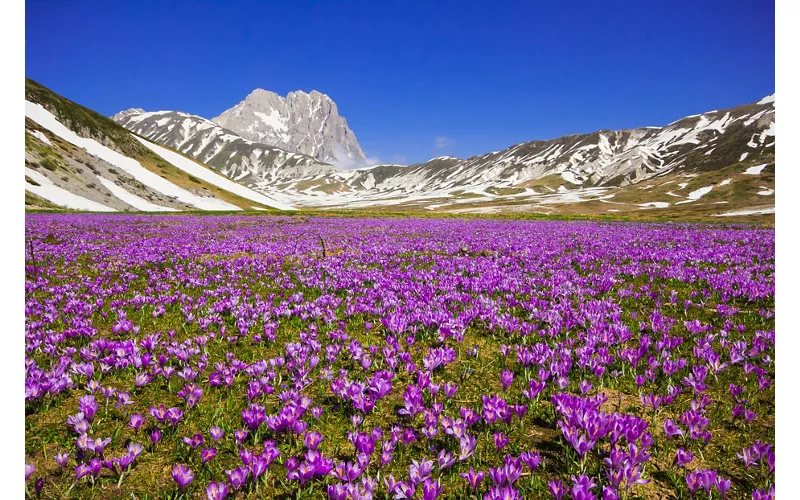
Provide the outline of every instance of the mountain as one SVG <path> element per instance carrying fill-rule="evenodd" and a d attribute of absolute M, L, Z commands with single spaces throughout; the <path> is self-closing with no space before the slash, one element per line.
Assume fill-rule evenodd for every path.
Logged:
<path fill-rule="evenodd" d="M 510 210 L 551 213 L 580 210 L 596 212 L 675 208 L 723 212 L 727 203 L 764 210 L 774 209 L 774 152 L 775 118 L 774 95 L 754 103 L 685 117 L 665 126 L 576 134 L 554 139 L 526 142 L 499 151 L 464 159 L 447 156 L 410 166 L 380 165 L 347 171 L 300 155 L 291 158 L 288 153 L 246 139 L 201 117 L 166 111 L 149 113 L 134 109 L 114 116 L 114 120 L 140 135 L 182 151 L 259 192 L 298 206 L 364 208 L 382 205 L 405 210 L 430 209 L 454 211 L 469 210 L 489 211 Z M 756 165 L 766 165 L 755 177 L 741 173 Z M 674 185 L 674 189 L 658 189 L 661 183 Z M 228 152 L 226 144 L 238 144 L 236 150 Z"/>
<path fill-rule="evenodd" d="M 174 211 L 197 210 L 288 209 L 292 207 L 241 185 L 177 152 L 136 136 L 110 119 L 56 94 L 33 80 L 26 79 L 25 98 L 25 172 L 27 208 L 62 208 L 93 211 Z"/>
<path fill-rule="evenodd" d="M 285 98 L 264 89 L 256 89 L 240 103 L 211 120 L 218 125 L 233 131 L 243 138 L 259 143 L 271 145 L 290 152 L 305 154 L 328 163 L 363 166 L 365 157 L 354 134 L 349 128 L 344 117 L 339 115 L 336 103 L 326 95 L 314 90 L 308 93 L 302 91 L 290 92 Z"/>
<path fill-rule="evenodd" d="M 181 152 L 192 157 L 238 182 L 249 185 L 258 182 L 277 183 L 277 184 L 298 182 L 304 179 L 338 173 L 338 168 L 307 155 L 289 152 L 279 148 L 251 141 L 202 117 L 181 112 L 169 111 L 146 112 L 140 109 L 130 109 L 110 117 L 117 123 L 143 137 Z"/>

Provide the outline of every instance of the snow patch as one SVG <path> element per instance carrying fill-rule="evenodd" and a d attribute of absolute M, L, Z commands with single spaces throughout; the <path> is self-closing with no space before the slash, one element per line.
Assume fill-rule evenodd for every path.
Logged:
<path fill-rule="evenodd" d="M 747 175 L 759 175 L 763 169 L 768 165 L 766 164 L 761 164 L 763 165 L 752 166 L 745 170 L 744 174 Z"/>
<path fill-rule="evenodd" d="M 721 217 L 732 216 L 760 215 L 769 214 L 775 214 L 775 208 L 773 207 L 768 208 L 748 210 L 729 212 L 724 213 L 717 215 Z"/>
<path fill-rule="evenodd" d="M 52 143 L 43 132 L 37 130 L 35 131 L 29 131 L 32 135 L 42 142 L 48 145 L 48 146 L 52 146 Z"/>
<path fill-rule="evenodd" d="M 116 210 L 73 193 L 56 185 L 46 177 L 32 169 L 25 167 L 26 176 L 39 183 L 39 187 L 26 182 L 26 190 L 31 192 L 55 204 L 69 209 L 80 210 L 108 212 L 112 212 Z"/>
<path fill-rule="evenodd" d="M 105 187 L 116 197 L 132 206 L 138 210 L 150 212 L 163 212 L 180 211 L 178 210 L 158 205 L 150 202 L 128 191 L 110 180 L 97 176 L 98 179 L 104 187 Z"/>
<path fill-rule="evenodd" d="M 760 105 L 767 104 L 775 102 L 775 94 L 771 94 L 763 98 L 759 101 L 756 103 Z"/>
<path fill-rule="evenodd" d="M 713 188 L 713 186 L 706 186 L 701 188 L 700 188 L 688 194 L 688 196 L 691 200 L 695 201 L 699 199 L 706 194 L 710 192 Z"/>

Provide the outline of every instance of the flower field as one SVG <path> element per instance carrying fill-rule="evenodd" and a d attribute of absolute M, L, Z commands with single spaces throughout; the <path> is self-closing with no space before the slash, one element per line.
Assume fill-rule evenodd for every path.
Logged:
<path fill-rule="evenodd" d="M 436 499 L 774 498 L 775 430 L 774 231 L 751 226 L 540 221 L 203 216 L 30 215 L 26 215 L 25 452 L 27 493 L 40 498 L 227 498 Z"/>

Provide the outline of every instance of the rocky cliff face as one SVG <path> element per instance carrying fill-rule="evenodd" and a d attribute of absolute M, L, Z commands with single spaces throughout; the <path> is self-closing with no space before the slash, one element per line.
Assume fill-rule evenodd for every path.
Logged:
<path fill-rule="evenodd" d="M 256 89 L 237 105 L 212 119 L 214 123 L 254 142 L 270 145 L 291 152 L 305 154 L 322 161 L 339 165 L 356 165 L 363 164 L 365 157 L 353 132 L 349 128 L 345 119 L 339 115 L 336 103 L 326 95 L 316 91 L 306 93 L 301 91 L 291 92 L 285 97 L 262 89 Z"/>

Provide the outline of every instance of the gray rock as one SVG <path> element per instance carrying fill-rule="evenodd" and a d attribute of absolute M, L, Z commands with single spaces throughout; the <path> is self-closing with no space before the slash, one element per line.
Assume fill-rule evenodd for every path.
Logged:
<path fill-rule="evenodd" d="M 365 156 L 360 147 L 354 133 L 350 130 L 344 117 L 339 115 L 336 103 L 326 95 L 314 90 L 308 93 L 302 91 L 290 92 L 285 98 L 264 89 L 256 89 L 240 103 L 211 120 L 222 127 L 231 130 L 244 138 L 255 142 L 277 147 L 287 151 L 308 155 L 325 162 L 341 165 L 356 165 L 364 163 Z"/>

